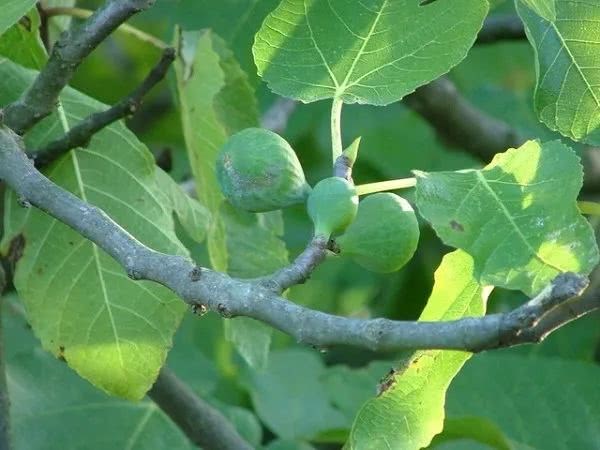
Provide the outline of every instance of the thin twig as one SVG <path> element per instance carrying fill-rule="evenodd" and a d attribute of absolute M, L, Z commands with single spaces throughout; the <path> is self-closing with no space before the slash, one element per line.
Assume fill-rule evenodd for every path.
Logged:
<path fill-rule="evenodd" d="M 492 15 L 486 19 L 482 28 L 477 37 L 476 44 L 487 44 L 510 40 L 522 40 L 526 39 L 526 36 L 523 24 L 519 17 L 515 15 Z"/>
<path fill-rule="evenodd" d="M 163 367 L 154 385 L 148 393 L 151 399 L 171 418 L 193 443 L 205 449 L 218 450 L 251 450 L 252 448 L 239 434 L 229 421 L 216 409 L 201 399 L 169 369 Z"/>
<path fill-rule="evenodd" d="M 164 78 L 176 54 L 175 49 L 169 48 L 164 50 L 161 59 L 139 86 L 131 93 L 109 109 L 89 116 L 71 129 L 63 136 L 52 142 L 42 149 L 32 152 L 28 155 L 35 161 L 36 166 L 41 167 L 49 164 L 68 151 L 75 148 L 86 146 L 94 134 L 112 123 L 135 113 L 139 108 L 145 95 L 158 83 Z"/>
<path fill-rule="evenodd" d="M 118 262 L 132 279 L 152 280 L 169 288 L 188 304 L 217 312 L 224 317 L 245 316 L 261 321 L 294 337 L 300 342 L 321 346 L 345 344 L 380 351 L 410 348 L 478 351 L 529 342 L 528 330 L 538 325 L 547 313 L 576 295 L 586 286 L 587 278 L 573 274 L 563 274 L 538 296 L 515 310 L 505 313 L 445 322 L 424 322 L 345 318 L 316 311 L 294 304 L 253 280 L 234 279 L 225 274 L 198 267 L 187 257 L 160 253 L 145 246 L 115 222 L 101 209 L 91 205 L 55 184 L 38 171 L 24 153 L 22 139 L 8 128 L 0 126 L 0 177 L 22 198 L 67 225 L 100 247 Z"/>
<path fill-rule="evenodd" d="M 284 132 L 291 116 L 296 109 L 298 103 L 291 99 L 281 97 L 276 99 L 263 115 L 261 119 L 261 126 L 276 133 L 281 134 Z"/>
<path fill-rule="evenodd" d="M 5 124 L 16 132 L 22 134 L 53 111 L 57 103 L 59 94 L 71 79 L 76 69 L 86 56 L 90 54 L 102 41 L 120 25 L 133 15 L 151 6 L 155 0 L 108 0 L 80 26 L 63 34 L 53 47 L 49 60 L 30 87 L 23 93 L 19 99 L 5 108 L 3 112 Z"/>
<path fill-rule="evenodd" d="M 308 279 L 316 267 L 326 258 L 328 250 L 329 241 L 321 236 L 315 236 L 302 253 L 290 264 L 274 273 L 272 276 L 259 280 L 265 286 L 274 290 L 274 292 L 280 293 L 292 286 L 303 283 Z"/>
<path fill-rule="evenodd" d="M 168 48 L 168 44 L 164 42 L 156 37 L 128 24 L 124 23 L 117 28 L 116 31 L 133 36 L 139 40 L 147 43 L 161 50 Z M 53 8 L 49 8 L 45 10 L 45 15 L 48 17 L 63 16 L 68 16 L 83 19 L 89 18 L 93 13 L 93 11 L 81 8 L 65 7 L 55 7 Z"/>

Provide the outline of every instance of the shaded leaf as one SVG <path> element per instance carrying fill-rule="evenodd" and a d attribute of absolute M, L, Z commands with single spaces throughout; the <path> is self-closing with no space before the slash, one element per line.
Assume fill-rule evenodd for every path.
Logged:
<path fill-rule="evenodd" d="M 40 19 L 37 9 L 34 8 L 18 22 L 13 25 L 4 33 L 0 39 L 0 55 L 4 56 L 21 65 L 29 68 L 40 69 L 44 64 L 47 58 L 46 52 L 39 35 Z"/>
<path fill-rule="evenodd" d="M 26 15 L 29 10 L 36 4 L 36 0 L 0 0 L 0 10 L 2 13 L 0 16 L 0 35 L 2 35 L 9 27 L 18 22 L 21 17 Z"/>
<path fill-rule="evenodd" d="M 314 450 L 314 447 L 309 444 L 305 442 L 284 440 L 275 440 L 270 443 L 263 449 L 268 450 Z"/>
<path fill-rule="evenodd" d="M 534 99 L 534 106 L 539 119 L 551 129 L 575 140 L 600 145 L 600 55 L 598 51 L 598 38 L 600 34 L 600 4 L 583 0 L 554 0 L 556 11 L 556 20 L 551 20 L 517 1 L 517 10 L 525 25 L 527 35 L 536 55 L 537 81 Z M 527 0 L 532 4 L 550 3 L 539 0 Z"/>
<path fill-rule="evenodd" d="M 439 1 L 421 8 L 416 0 L 370 0 L 365 2 L 318 0 L 284 0 L 266 19 L 256 36 L 253 52 L 259 74 L 276 93 L 306 102 L 336 97 L 342 98 L 345 103 L 364 103 L 385 105 L 398 100 L 418 87 L 442 75 L 463 59 L 473 43 L 488 9 L 487 2 L 476 0 Z"/>
<path fill-rule="evenodd" d="M 248 278 L 267 274 L 287 263 L 287 251 L 281 237 L 283 231 L 281 212 L 254 214 L 235 209 L 225 201 L 216 178 L 215 165 L 217 152 L 230 135 L 244 128 L 256 126 L 258 122 L 258 111 L 253 91 L 244 74 L 223 41 L 212 32 L 206 30 L 179 32 L 177 39 L 180 57 L 176 63 L 177 82 L 184 133 L 192 170 L 196 183 L 198 196 L 211 212 L 213 218 L 208 235 L 208 246 L 211 263 L 216 270 L 225 271 L 234 276 Z M 268 352 L 272 330 L 263 324 L 244 318 L 235 318 L 227 324 L 228 332 L 239 352 L 249 364 L 264 365 Z"/>
<path fill-rule="evenodd" d="M 436 232 L 446 244 L 465 250 L 474 258 L 476 274 L 481 283 L 521 290 L 530 295 L 537 293 L 559 273 L 569 271 L 586 274 L 598 263 L 598 248 L 591 227 L 577 209 L 576 199 L 582 184 L 582 169 L 578 157 L 567 147 L 558 141 L 542 144 L 537 141 L 529 141 L 519 148 L 497 155 L 492 162 L 483 169 L 452 172 L 417 173 L 417 202 L 420 212 L 433 226 Z"/>
<path fill-rule="evenodd" d="M 347 443 L 346 448 L 356 450 L 391 448 L 398 450 L 415 450 L 427 446 L 435 434 L 442 432 L 446 391 L 451 381 L 472 354 L 456 351 L 421 351 L 415 353 L 402 367 L 391 373 L 382 382 L 379 395 L 366 402 L 356 417 Z M 435 274 L 435 282 L 432 294 L 419 320 L 426 321 L 451 320 L 467 316 L 479 316 L 484 314 L 486 302 L 490 289 L 481 287 L 474 277 L 474 262 L 469 255 L 461 251 L 456 251 L 445 256 Z"/>
<path fill-rule="evenodd" d="M 302 349 L 290 349 L 283 351 L 273 351 L 267 366 L 263 373 L 249 371 L 242 380 L 250 392 L 255 411 L 270 430 L 280 437 L 288 440 L 309 439 L 324 431 L 343 427 L 345 422 L 343 415 L 329 403 L 326 387 L 320 380 L 326 370 L 317 353 Z"/>
<path fill-rule="evenodd" d="M 165 288 L 150 282 L 133 282 L 116 262 L 96 246 L 65 225 L 36 209 L 31 209 L 23 229 L 26 245 L 24 254 L 17 266 L 15 284 L 26 307 L 28 317 L 44 348 L 65 359 L 80 375 L 99 387 L 113 394 L 134 399 L 140 399 L 153 383 L 171 345 L 171 339 L 185 310 L 184 304 Z M 175 236 L 173 214 L 175 207 L 157 179 L 153 156 L 122 123 L 116 123 L 95 135 L 88 148 L 70 152 L 54 163 L 48 170 L 48 176 L 63 187 L 102 209 L 144 244 L 158 251 L 186 255 L 186 251 Z M 65 115 L 62 121 L 55 115 L 46 119 L 27 136 L 28 148 L 38 148 L 61 133 L 61 123 L 71 125 L 105 106 L 71 89 L 67 89 L 62 97 Z M 28 86 L 36 74 L 2 59 L 0 69 L 4 83 L 0 95 L 0 103 L 4 104 Z"/>
<path fill-rule="evenodd" d="M 594 364 L 548 358 L 511 356 L 509 352 L 477 355 L 463 370 L 449 390 L 447 411 L 448 417 L 476 416 L 485 418 L 496 424 L 508 438 L 535 449 L 569 450 L 574 449 L 596 449 L 600 442 L 600 392 L 597 381 L 600 376 L 600 367 Z"/>
<path fill-rule="evenodd" d="M 191 237 L 197 242 L 201 242 L 205 239 L 207 231 L 209 227 L 210 217 L 209 211 L 197 201 L 186 194 L 178 184 L 167 174 L 161 169 L 157 167 L 156 172 L 157 179 L 161 189 L 169 198 L 174 211 L 182 226 L 188 234 Z"/>
<path fill-rule="evenodd" d="M 4 305 L 3 312 L 4 342 L 11 351 L 6 361 L 9 393 L 11 400 L 11 428 L 15 448 L 33 450 L 57 450 L 81 448 L 88 450 L 103 450 L 109 448 L 139 450 L 158 447 L 179 450 L 190 450 L 194 448 L 186 437 L 154 403 L 148 400 L 135 403 L 111 397 L 93 388 L 62 363 L 45 352 L 40 348 L 22 319 Z"/>

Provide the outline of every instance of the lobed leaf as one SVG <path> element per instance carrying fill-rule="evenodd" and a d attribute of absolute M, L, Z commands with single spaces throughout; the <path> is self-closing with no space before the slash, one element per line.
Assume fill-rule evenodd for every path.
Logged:
<path fill-rule="evenodd" d="M 517 11 L 525 25 L 526 33 L 535 53 L 537 80 L 534 97 L 534 106 L 537 116 L 546 126 L 574 140 L 586 142 L 595 145 L 600 144 L 600 57 L 598 50 L 600 31 L 600 3 L 583 0 L 527 0 L 526 4 L 516 1 Z M 545 4 L 555 6 L 555 19 L 551 15 L 551 9 L 541 7 Z M 529 8 L 534 4 L 538 4 L 538 8 Z"/>
<path fill-rule="evenodd" d="M 559 141 L 544 143 L 529 141 L 519 148 L 497 155 L 491 163 L 481 170 L 467 170 L 452 172 L 417 173 L 417 204 L 420 212 L 432 225 L 436 232 L 445 243 L 468 252 L 475 259 L 475 274 L 482 284 L 521 290 L 529 295 L 536 294 L 560 273 L 570 271 L 587 274 L 598 264 L 598 249 L 592 228 L 576 207 L 576 199 L 582 184 L 582 169 L 578 158 L 573 151 Z"/>
<path fill-rule="evenodd" d="M 254 59 L 260 75 L 275 93 L 306 102 L 337 97 L 348 103 L 364 103 L 384 105 L 397 101 L 420 86 L 444 74 L 463 59 L 474 41 L 488 10 L 487 2 L 479 0 L 457 0 L 450 2 L 440 1 L 424 7 L 414 0 L 367 0 L 359 2 L 348 0 L 284 0 L 265 20 L 256 37 L 253 49 Z"/>
<path fill-rule="evenodd" d="M 446 391 L 451 381 L 471 355 L 467 352 L 451 351 L 421 351 L 415 353 L 404 366 L 392 372 L 382 382 L 379 395 L 366 402 L 356 417 L 346 446 L 347 450 L 378 450 L 384 448 L 392 448 L 396 450 L 416 450 L 428 445 L 434 436 L 442 431 Z M 479 316 L 484 314 L 487 297 L 491 290 L 480 286 L 475 277 L 474 262 L 468 254 L 462 251 L 456 251 L 445 256 L 435 274 L 435 282 L 432 294 L 419 320 L 426 321 L 451 320 L 467 316 Z"/>
<path fill-rule="evenodd" d="M 155 283 L 132 281 L 118 263 L 96 246 L 67 226 L 38 210 L 32 208 L 27 215 L 11 214 L 15 221 L 8 226 L 11 234 L 21 233 L 25 242 L 25 250 L 17 265 L 15 285 L 25 305 L 28 317 L 44 348 L 61 357 L 83 377 L 109 393 L 132 399 L 140 399 L 153 383 L 171 345 L 171 340 L 185 310 L 184 304 L 169 290 Z M 177 212 L 195 217 L 197 226 L 206 226 L 206 213 L 200 205 L 177 204 L 174 193 L 165 191 L 165 175 L 156 172 L 152 155 L 122 123 L 117 123 L 96 134 L 87 148 L 69 152 L 49 167 L 47 174 L 52 180 L 81 198 L 102 209 L 145 245 L 162 252 L 187 255 L 186 250 L 175 235 L 173 213 Z M 61 97 L 63 117 L 54 115 L 46 119 L 27 136 L 28 148 L 37 148 L 62 133 L 62 129 L 105 107 L 92 99 L 68 88 Z M 35 73 L 5 60 L 0 60 L 0 72 L 4 83 L 0 95 L 0 104 L 6 104 L 31 83 Z M 196 231 L 196 237 L 201 237 L 201 231 Z"/>

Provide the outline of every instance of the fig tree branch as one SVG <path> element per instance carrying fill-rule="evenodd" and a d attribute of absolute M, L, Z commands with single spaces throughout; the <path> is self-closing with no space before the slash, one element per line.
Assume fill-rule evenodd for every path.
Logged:
<path fill-rule="evenodd" d="M 193 443 L 205 449 L 218 450 L 251 450 L 252 448 L 238 433 L 231 423 L 216 409 L 200 398 L 169 369 L 163 367 L 154 385 L 148 393 L 149 397 L 171 418 Z"/>
<path fill-rule="evenodd" d="M 264 113 L 261 119 L 261 126 L 266 129 L 268 129 L 278 134 L 282 134 L 287 127 L 288 121 L 298 105 L 297 101 L 279 96 L 273 103 Z"/>
<path fill-rule="evenodd" d="M 5 124 L 16 132 L 22 134 L 53 111 L 56 105 L 60 92 L 69 82 L 80 63 L 113 31 L 134 14 L 146 9 L 153 4 L 155 0 L 108 0 L 85 21 L 79 26 L 64 33 L 54 46 L 47 63 L 30 87 L 23 93 L 19 99 L 5 108 L 3 112 Z"/>
<path fill-rule="evenodd" d="M 38 167 L 49 164 L 68 151 L 75 148 L 86 146 L 94 134 L 112 123 L 135 113 L 139 108 L 145 95 L 164 78 L 176 55 L 175 49 L 169 47 L 163 51 L 161 59 L 137 88 L 126 97 L 107 110 L 90 115 L 71 129 L 64 135 L 41 149 L 28 153 Z"/>
<path fill-rule="evenodd" d="M 97 245 L 117 261 L 132 279 L 142 279 L 154 281 L 169 288 L 188 304 L 214 311 L 225 317 L 246 316 L 261 321 L 294 337 L 299 342 L 325 347 L 342 344 L 365 348 L 377 351 L 405 349 L 448 349 L 478 351 L 537 341 L 528 332 L 539 325 L 547 314 L 581 292 L 587 285 L 587 278 L 574 274 L 564 274 L 558 277 L 538 296 L 512 311 L 505 313 L 445 322 L 423 322 L 346 318 L 309 309 L 293 303 L 254 281 L 234 279 L 222 273 L 199 267 L 187 257 L 164 254 L 146 247 L 99 208 L 89 204 L 55 184 L 38 171 L 25 154 L 21 137 L 5 127 L 0 127 L 0 177 L 22 198 L 67 225 Z M 585 307 L 586 312 L 599 306 L 592 304 Z"/>
<path fill-rule="evenodd" d="M 156 37 L 126 23 L 124 23 L 117 27 L 115 31 L 130 35 L 143 42 L 145 42 L 159 49 L 166 49 L 169 45 Z M 44 14 L 47 18 L 58 16 L 68 16 L 80 19 L 88 19 L 93 13 L 93 11 L 87 9 L 71 7 L 54 7 L 52 8 L 48 8 L 44 10 Z"/>
<path fill-rule="evenodd" d="M 289 288 L 295 285 L 303 283 L 308 279 L 314 270 L 327 256 L 329 241 L 321 236 L 315 236 L 311 241 L 304 251 L 300 253 L 292 263 L 276 272 L 272 276 L 259 280 L 263 285 L 274 290 L 275 292 L 280 293 Z"/>
<path fill-rule="evenodd" d="M 519 17 L 515 15 L 496 14 L 487 17 L 482 28 L 477 37 L 476 44 L 487 44 L 509 40 L 522 40 L 526 39 L 526 36 L 523 24 Z"/>
<path fill-rule="evenodd" d="M 442 140 L 451 146 L 461 148 L 484 162 L 490 161 L 495 154 L 503 152 L 510 148 L 517 148 L 526 140 L 515 131 L 510 125 L 487 114 L 477 108 L 462 96 L 454 84 L 447 77 L 442 77 L 420 88 L 404 99 L 405 103 L 432 125 Z"/>
<path fill-rule="evenodd" d="M 510 148 L 517 148 L 527 139 L 521 135 L 515 129 L 505 122 L 489 115 L 472 104 L 460 93 L 452 81 L 444 76 L 426 85 L 421 87 L 404 99 L 405 104 L 424 118 L 435 130 L 439 138 L 452 147 L 464 150 L 483 162 L 488 163 L 497 154 L 505 151 Z M 600 160 L 598 148 L 589 148 L 583 156 L 584 174 L 583 193 L 594 193 L 600 191 Z"/>

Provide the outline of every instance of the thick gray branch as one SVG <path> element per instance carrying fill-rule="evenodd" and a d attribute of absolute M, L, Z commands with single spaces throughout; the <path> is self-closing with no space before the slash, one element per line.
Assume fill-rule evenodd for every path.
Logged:
<path fill-rule="evenodd" d="M 153 4 L 155 0 L 109 0 L 79 27 L 64 33 L 54 46 L 48 62 L 33 83 L 22 95 L 17 101 L 5 108 L 4 113 L 4 123 L 18 133 L 22 134 L 43 118 L 50 114 L 55 107 L 60 93 L 69 82 L 80 63 L 112 32 L 134 14 L 148 8 Z"/>
<path fill-rule="evenodd" d="M 251 450 L 252 448 L 238 433 L 228 420 L 216 409 L 195 395 L 193 391 L 185 384 L 169 369 L 163 367 L 154 385 L 148 393 L 150 397 L 179 427 L 193 443 L 207 450 Z"/>
<path fill-rule="evenodd" d="M 410 322 L 381 319 L 366 320 L 340 317 L 308 309 L 288 301 L 255 281 L 233 279 L 225 274 L 198 267 L 190 260 L 184 257 L 159 253 L 143 245 L 98 208 L 88 204 L 50 181 L 37 170 L 23 152 L 21 139 L 9 129 L 0 126 L 0 177 L 24 199 L 66 224 L 99 246 L 123 266 L 131 278 L 152 280 L 168 287 L 189 304 L 215 311 L 225 317 L 246 316 L 266 323 L 294 337 L 300 342 L 321 346 L 344 344 L 376 350 L 394 350 L 408 348 L 435 349 L 454 349 L 475 351 L 528 342 L 526 331 L 537 324 L 550 311 L 570 298 L 576 296 L 586 285 L 586 279 L 574 274 L 562 275 L 539 296 L 511 312 L 445 322 Z"/>
<path fill-rule="evenodd" d="M 126 97 L 107 110 L 90 115 L 68 131 L 65 135 L 52 142 L 42 149 L 28 154 L 35 162 L 36 166 L 40 167 L 49 164 L 68 151 L 78 147 L 86 146 L 94 134 L 112 123 L 135 113 L 140 106 L 145 95 L 158 83 L 164 78 L 171 64 L 175 58 L 175 49 L 169 47 L 163 51 L 161 59 L 139 86 Z"/>

